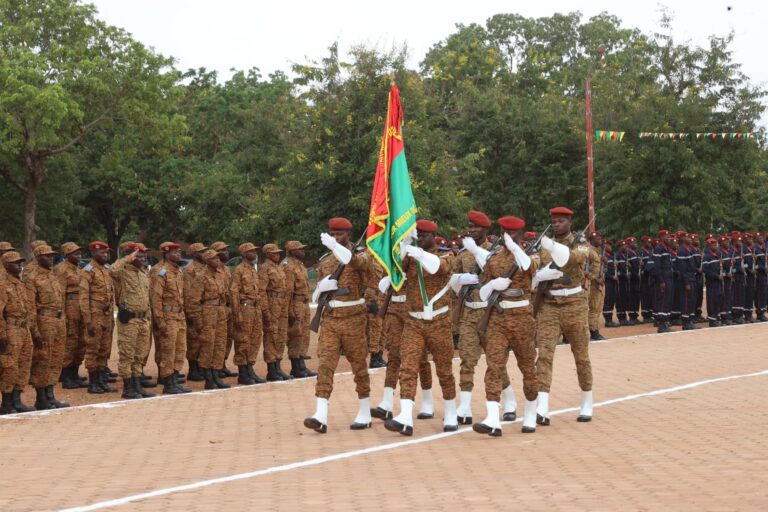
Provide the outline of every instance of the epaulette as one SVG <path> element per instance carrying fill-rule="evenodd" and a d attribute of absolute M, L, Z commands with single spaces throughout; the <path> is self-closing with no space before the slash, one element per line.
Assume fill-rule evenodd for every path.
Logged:
<path fill-rule="evenodd" d="M 87 272 L 92 272 L 93 269 L 92 264 L 89 263 L 82 269 Z"/>
<path fill-rule="evenodd" d="M 462 252 L 466 251 L 466 248 L 462 247 L 457 253 L 457 255 L 462 253 Z"/>
<path fill-rule="evenodd" d="M 158 275 L 161 277 L 165 276 L 167 272 L 167 269 L 165 268 L 163 268 L 159 270 Z"/>
<path fill-rule="evenodd" d="M 361 245 L 356 248 L 356 252 L 366 251 L 366 247 Z"/>

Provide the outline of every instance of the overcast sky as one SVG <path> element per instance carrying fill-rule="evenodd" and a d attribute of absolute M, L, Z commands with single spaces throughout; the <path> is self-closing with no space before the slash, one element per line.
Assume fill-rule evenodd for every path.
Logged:
<path fill-rule="evenodd" d="M 134 37 L 163 54 L 176 57 L 179 70 L 202 67 L 218 71 L 221 79 L 229 78 L 231 67 L 240 70 L 258 66 L 264 76 L 276 70 L 288 71 L 292 62 L 302 63 L 324 57 L 333 41 L 339 41 L 341 51 L 360 43 L 385 49 L 407 42 L 411 52 L 411 66 L 416 67 L 431 46 L 454 32 L 456 24 L 484 23 L 493 14 L 514 12 L 527 17 L 549 16 L 557 12 L 579 11 L 587 18 L 605 10 L 621 19 L 624 25 L 637 27 L 647 33 L 659 30 L 660 8 L 665 4 L 674 16 L 675 36 L 678 42 L 688 41 L 696 45 L 707 45 L 709 36 L 735 32 L 734 58 L 754 83 L 768 88 L 768 66 L 765 55 L 768 26 L 768 2 L 764 0 L 693 1 L 685 0 L 654 2 L 633 1 L 609 2 L 574 0 L 505 1 L 501 0 L 420 0 L 376 2 L 343 0 L 262 2 L 239 0 L 94 0 L 101 18 L 132 33 Z"/>

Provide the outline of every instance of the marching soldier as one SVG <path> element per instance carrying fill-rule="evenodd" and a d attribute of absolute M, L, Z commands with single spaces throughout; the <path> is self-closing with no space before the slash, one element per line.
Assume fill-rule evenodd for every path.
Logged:
<path fill-rule="evenodd" d="M 719 314 L 721 303 L 724 277 L 721 256 L 719 251 L 717 238 L 711 236 L 706 239 L 707 247 L 703 256 L 702 268 L 706 279 L 707 311 L 710 328 L 722 326 L 719 320 Z"/>
<path fill-rule="evenodd" d="M 21 395 L 29 381 L 33 349 L 33 343 L 29 329 L 35 317 L 34 306 L 31 302 L 26 287 L 20 278 L 24 259 L 19 253 L 13 250 L 4 251 L 0 259 L 5 277 L 0 280 L 0 391 L 2 391 L 2 405 L 0 405 L 0 414 L 20 413 L 34 411 L 34 407 L 27 406 L 21 402 Z"/>
<path fill-rule="evenodd" d="M 383 298 L 378 292 L 376 288 L 368 288 L 365 293 L 367 306 L 366 319 L 366 339 L 368 344 L 369 358 L 369 368 L 372 369 L 386 367 L 386 362 L 383 357 L 382 321 L 378 314 Z M 375 261 L 371 261 L 377 278 L 383 277 L 384 271 Z"/>
<path fill-rule="evenodd" d="M 37 314 L 31 325 L 31 332 L 35 349 L 33 353 L 30 381 L 37 393 L 35 408 L 38 410 L 69 407 L 69 404 L 56 400 L 54 393 L 54 385 L 58 382 L 66 339 L 66 319 L 64 315 L 64 290 L 52 270 L 54 256 L 56 252 L 48 245 L 42 244 L 35 248 L 34 253 L 37 263 L 37 268 L 34 273 L 24 278 L 30 298 Z"/>
<path fill-rule="evenodd" d="M 231 353 L 234 341 L 234 328 L 231 315 L 228 311 L 228 328 L 226 349 L 224 359 L 224 363 L 222 367 L 219 371 L 221 378 L 236 377 L 240 374 L 231 371 L 226 367 L 226 363 Z M 229 248 L 227 244 L 222 241 L 218 241 L 211 244 L 211 249 L 215 250 L 218 254 L 221 264 L 220 268 L 223 270 L 227 277 L 227 287 L 228 293 L 231 282 L 231 272 L 227 264 L 230 258 Z"/>
<path fill-rule="evenodd" d="M 159 246 L 164 259 L 150 270 L 150 302 L 158 372 L 158 382 L 163 385 L 163 394 L 176 394 L 192 392 L 192 390 L 181 385 L 178 379 L 185 363 L 187 329 L 184 311 L 184 292 L 183 277 L 179 265 L 181 258 L 180 244 L 168 241 Z"/>
<path fill-rule="evenodd" d="M 544 236 L 541 243 L 540 260 L 541 267 L 536 274 L 535 282 L 553 281 L 548 294 L 544 294 L 541 306 L 537 313 L 536 342 L 539 352 L 536 366 L 539 391 L 537 402 L 537 424 L 550 425 L 549 408 L 549 396 L 555 347 L 561 333 L 568 339 L 575 362 L 581 394 L 580 412 L 577 421 L 588 422 L 592 417 L 592 373 L 588 350 L 589 343 L 588 326 L 588 297 L 581 285 L 584 278 L 584 264 L 589 255 L 589 247 L 574 240 L 574 235 L 571 231 L 572 210 L 564 207 L 550 208 L 551 219 L 555 240 Z M 540 289 L 536 292 L 540 294 L 544 291 Z"/>
<path fill-rule="evenodd" d="M 305 378 L 317 376 L 305 366 L 304 358 L 308 352 L 310 337 L 309 331 L 310 315 L 309 303 L 310 299 L 310 286 L 307 270 L 303 263 L 305 256 L 305 245 L 298 241 L 289 241 L 284 245 L 287 255 L 282 263 L 286 277 L 286 292 L 289 301 L 287 323 L 287 335 L 288 355 L 291 362 L 291 375 L 296 378 Z"/>
<path fill-rule="evenodd" d="M 187 326 L 187 346 L 186 355 L 189 367 L 189 371 L 187 375 L 187 380 L 192 381 L 201 381 L 205 380 L 200 370 L 198 362 L 200 347 L 200 332 L 194 329 L 189 315 L 191 291 L 192 284 L 195 280 L 197 273 L 201 272 L 206 266 L 202 258 L 203 253 L 207 248 L 201 243 L 193 243 L 188 246 L 187 253 L 193 260 L 183 268 L 183 275 L 184 295 Z"/>
<path fill-rule="evenodd" d="M 285 373 L 281 367 L 281 361 L 286 348 L 288 316 L 288 296 L 285 272 L 280 264 L 282 250 L 275 244 L 271 243 L 266 245 L 261 249 L 267 258 L 259 269 L 259 279 L 265 289 L 269 309 L 268 313 L 269 321 L 264 332 L 264 359 L 268 366 L 267 381 L 273 381 L 291 380 L 292 376 Z"/>
<path fill-rule="evenodd" d="M 234 323 L 235 349 L 234 361 L 239 370 L 238 383 L 245 385 L 261 384 L 267 381 L 256 374 L 254 368 L 265 328 L 264 322 L 269 322 L 268 315 L 269 307 L 264 288 L 261 286 L 259 274 L 256 268 L 257 248 L 253 243 L 247 242 L 240 245 L 238 249 L 243 261 L 233 270 L 230 288 L 232 318 Z"/>
<path fill-rule="evenodd" d="M 536 351 L 534 343 L 534 322 L 531 300 L 531 282 L 538 268 L 538 260 L 530 258 L 517 242 L 522 242 L 522 229 L 526 226 L 523 220 L 513 216 L 498 218 L 498 223 L 505 231 L 503 248 L 490 255 L 482 273 L 483 285 L 479 292 L 479 298 L 485 302 L 494 291 L 501 292 L 502 299 L 497 304 L 503 309 L 498 313 L 492 313 L 489 321 L 485 348 L 487 365 L 485 377 L 487 416 L 483 421 L 473 425 L 473 431 L 497 437 L 502 435 L 501 424 L 499 420 L 501 395 L 510 348 L 514 354 L 523 377 L 525 403 L 522 433 L 533 433 L 536 428 L 536 403 L 538 388 L 536 370 Z M 518 269 L 511 278 L 505 276 L 514 263 Z"/>
<path fill-rule="evenodd" d="M 605 294 L 604 268 L 602 259 L 604 252 L 602 241 L 602 235 L 598 232 L 592 232 L 589 237 L 590 247 L 590 253 L 588 269 L 588 274 L 585 278 L 585 287 L 589 292 L 588 304 L 589 308 L 588 319 L 590 335 L 590 340 L 606 340 L 599 332 L 599 322 L 600 316 L 604 302 Z"/>
<path fill-rule="evenodd" d="M 126 399 L 134 399 L 152 397 L 156 395 L 144 390 L 141 381 L 143 366 L 150 346 L 151 316 L 149 286 L 149 278 L 145 269 L 147 249 L 143 244 L 137 242 L 126 248 L 132 252 L 116 261 L 110 269 L 110 273 L 119 291 L 117 295 L 118 305 L 118 320 L 117 329 L 119 358 L 118 372 L 123 381 L 123 390 L 122 397 Z"/>
<path fill-rule="evenodd" d="M 408 436 L 413 435 L 413 411 L 417 375 L 426 350 L 432 354 L 443 396 L 444 408 L 443 431 L 457 431 L 458 422 L 455 398 L 456 388 L 452 368 L 453 351 L 451 333 L 451 316 L 449 310 L 449 296 L 452 262 L 450 253 L 439 256 L 434 240 L 438 227 L 434 222 L 422 219 L 416 223 L 419 246 L 405 246 L 404 270 L 409 284 L 406 290 L 406 304 L 408 311 L 403 333 L 401 348 L 402 364 L 400 374 L 400 414 L 384 423 L 386 429 Z"/>
<path fill-rule="evenodd" d="M 370 402 L 370 379 L 366 362 L 367 348 L 364 337 L 366 308 L 364 294 L 366 287 L 370 287 L 374 274 L 370 259 L 362 248 L 353 254 L 349 239 L 352 223 L 346 218 L 331 218 L 328 223 L 329 233 L 321 233 L 321 242 L 331 251 L 320 258 L 317 268 L 319 280 L 313 296 L 314 303 L 323 292 L 341 292 L 330 303 L 330 310 L 324 311 L 318 342 L 318 352 L 319 366 L 315 392 L 316 400 L 316 412 L 304 420 L 304 426 L 319 433 L 327 433 L 328 401 L 333 390 L 333 377 L 342 350 L 351 365 L 359 401 L 358 413 L 350 427 L 353 431 L 371 427 Z M 338 279 L 332 279 L 332 275 L 342 262 L 346 266 Z"/>
<path fill-rule="evenodd" d="M 81 316 L 79 300 L 80 282 L 82 272 L 79 267 L 82 249 L 73 242 L 68 242 L 61 245 L 61 253 L 65 256 L 64 260 L 54 268 L 54 272 L 65 292 L 66 342 L 63 356 L 61 376 L 62 387 L 66 389 L 74 389 L 88 386 L 80 380 L 79 368 L 84 359 L 85 351 L 84 327 L 81 321 Z"/>
<path fill-rule="evenodd" d="M 484 267 L 491 245 L 487 240 L 487 232 L 492 223 L 487 215 L 480 211 L 470 210 L 468 216 L 467 236 L 463 241 L 463 248 L 453 260 L 452 271 L 457 281 L 456 290 L 468 285 L 470 289 L 464 300 L 464 304 L 456 304 L 459 310 L 451 315 L 460 317 L 459 356 L 461 360 L 459 381 L 460 393 L 460 401 L 457 411 L 459 424 L 473 424 L 471 404 L 475 368 L 482 353 L 485 342 L 484 335 L 478 331 L 477 326 L 482 317 L 487 304 L 479 299 L 479 285 L 478 275 L 471 273 L 476 266 Z M 516 398 L 504 366 L 502 377 L 504 394 L 503 403 L 505 420 L 513 420 L 516 415 Z"/>
<path fill-rule="evenodd" d="M 192 326 L 200 342 L 198 360 L 199 368 L 205 378 L 205 389 L 225 389 L 231 386 L 222 381 L 218 370 L 222 367 L 226 349 L 226 342 L 228 327 L 229 307 L 228 303 L 229 295 L 227 276 L 223 269 L 218 253 L 212 249 L 208 249 L 203 253 L 202 258 L 206 265 L 204 269 L 196 272 L 194 279 L 190 286 L 189 307 L 187 311 Z"/>

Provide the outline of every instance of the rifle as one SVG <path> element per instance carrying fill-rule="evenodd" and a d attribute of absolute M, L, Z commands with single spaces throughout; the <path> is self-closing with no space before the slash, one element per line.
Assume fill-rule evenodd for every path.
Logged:
<path fill-rule="evenodd" d="M 499 303 L 499 299 L 503 291 L 493 290 L 487 301 L 487 305 L 483 316 L 476 326 L 481 335 L 484 334 L 487 329 L 491 315 L 494 309 L 501 311 L 502 309 Z M 525 252 L 529 255 L 539 248 L 538 247 L 551 226 L 551 223 L 542 231 L 537 240 L 535 240 Z M 516 261 L 502 277 L 512 279 L 519 268 Z"/>
<path fill-rule="evenodd" d="M 463 285 L 460 289 L 457 295 L 458 299 L 458 305 L 452 312 L 454 323 L 458 321 L 461 317 L 464 306 L 464 302 L 471 291 L 476 285 Z M 492 254 L 500 244 L 503 239 L 503 233 L 496 238 L 490 248 L 488 249 L 489 253 L 488 258 Z M 481 273 L 482 269 L 477 262 L 470 272 L 472 274 L 478 275 Z"/>
<path fill-rule="evenodd" d="M 539 283 L 534 301 L 534 317 L 537 314 L 545 295 L 549 294 L 549 290 L 554 282 L 550 280 Z M 570 250 L 574 245 L 579 242 L 594 220 L 594 216 L 590 221 L 578 235 L 574 237 L 568 247 Z M 561 268 L 552 261 L 549 266 L 554 269 L 558 269 Z M 614 273 L 618 272 L 614 263 Z"/>
<path fill-rule="evenodd" d="M 346 295 L 350 290 L 338 289 L 336 290 L 322 292 L 318 300 L 316 312 L 310 324 L 310 329 L 314 332 L 318 333 L 320 325 L 322 314 L 335 295 Z M 338 266 L 330 276 L 330 279 L 338 281 L 346 266 L 346 264 L 340 262 Z M 353 258 L 359 246 L 365 239 L 367 232 L 367 227 L 358 240 L 351 249 L 352 256 Z"/>

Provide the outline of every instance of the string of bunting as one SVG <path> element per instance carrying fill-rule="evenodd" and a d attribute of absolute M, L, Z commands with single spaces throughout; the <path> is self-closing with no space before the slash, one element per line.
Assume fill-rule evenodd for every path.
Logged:
<path fill-rule="evenodd" d="M 733 140 L 746 139 L 764 140 L 768 139 L 766 132 L 759 132 L 639 132 L 638 139 L 651 139 L 674 140 L 682 141 L 687 140 L 710 139 Z M 622 142 L 625 132 L 621 131 L 597 130 L 594 137 L 599 141 L 603 141 Z"/>

